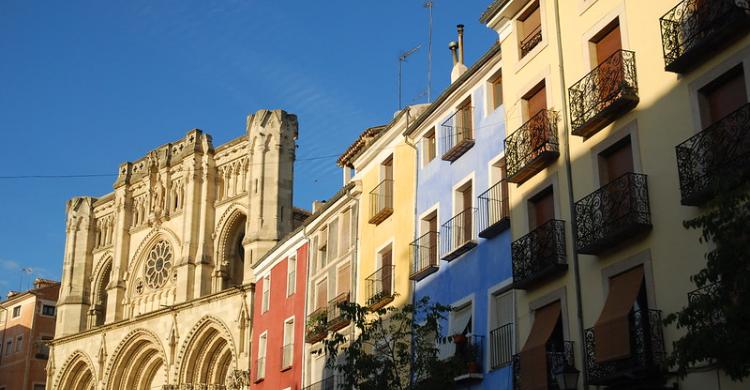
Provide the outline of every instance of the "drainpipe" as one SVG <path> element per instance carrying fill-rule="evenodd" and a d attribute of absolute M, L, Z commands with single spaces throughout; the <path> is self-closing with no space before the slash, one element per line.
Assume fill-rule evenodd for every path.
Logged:
<path fill-rule="evenodd" d="M 2 340 L 0 342 L 0 369 L 2 366 L 2 361 L 3 357 L 6 353 L 5 349 L 5 338 L 7 331 L 7 327 L 8 317 L 9 313 L 7 308 L 3 306 L 0 306 L 0 310 L 4 311 L 5 315 L 4 317 L 3 328 Z"/>
<path fill-rule="evenodd" d="M 559 1 L 554 0 L 555 22 L 559 69 L 560 73 L 560 86 L 563 100 L 561 107 L 563 119 L 563 134 L 562 138 L 565 155 L 564 159 L 567 179 L 567 186 L 571 219 L 570 223 L 571 227 L 572 241 L 573 269 L 574 273 L 576 305 L 577 307 L 576 314 L 578 322 L 582 366 L 583 388 L 588 389 L 586 360 L 584 358 L 584 329 L 582 299 L 582 289 L 580 273 L 579 255 L 575 242 L 577 236 L 576 213 L 573 188 L 572 169 L 568 129 L 570 128 L 568 121 L 569 117 L 567 103 L 564 63 L 560 22 Z"/>

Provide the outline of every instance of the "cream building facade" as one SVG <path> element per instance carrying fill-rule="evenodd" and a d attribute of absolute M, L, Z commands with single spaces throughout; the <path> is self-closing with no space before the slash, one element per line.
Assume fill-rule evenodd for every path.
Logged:
<path fill-rule="evenodd" d="M 67 203 L 67 234 L 56 332 L 47 366 L 47 389 L 113 390 L 206 388 L 211 389 L 246 389 L 249 385 L 249 363 L 252 301 L 254 277 L 251 265 L 293 229 L 300 219 L 292 205 L 292 183 L 298 125 L 296 116 L 280 110 L 261 110 L 248 117 L 246 134 L 214 149 L 210 136 L 197 129 L 189 131 L 183 139 L 160 146 L 137 161 L 121 164 L 113 192 L 98 198 L 78 196 Z"/>

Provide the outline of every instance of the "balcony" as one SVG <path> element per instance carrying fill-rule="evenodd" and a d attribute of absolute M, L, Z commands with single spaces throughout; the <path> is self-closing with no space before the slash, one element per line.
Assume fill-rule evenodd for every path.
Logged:
<path fill-rule="evenodd" d="M 538 283 L 551 277 L 561 274 L 567 270 L 565 235 L 565 222 L 560 220 L 551 220 L 541 225 L 531 232 L 515 241 L 511 245 L 514 287 L 520 289 L 529 289 Z"/>
<path fill-rule="evenodd" d="M 532 31 L 532 32 L 522 39 L 519 45 L 520 50 L 521 54 L 520 58 L 524 57 L 529 53 L 541 42 L 543 38 L 541 24 Z"/>
<path fill-rule="evenodd" d="M 491 238 L 510 227 L 509 209 L 508 194 L 502 189 L 507 186 L 507 181 L 502 181 L 497 183 L 482 194 L 478 198 L 479 203 L 478 236 L 484 238 Z"/>
<path fill-rule="evenodd" d="M 411 261 L 412 265 L 410 279 L 418 281 L 437 271 L 439 267 L 438 260 L 438 251 L 439 233 L 432 231 L 423 235 L 410 244 L 412 257 Z"/>
<path fill-rule="evenodd" d="M 347 326 L 350 321 L 344 317 L 343 313 L 339 305 L 343 303 L 348 303 L 350 300 L 350 295 L 348 291 L 344 293 L 340 294 L 328 303 L 327 318 L 327 327 L 328 331 L 337 331 Z"/>
<path fill-rule="evenodd" d="M 393 180 L 385 179 L 378 184 L 370 193 L 370 214 L 371 216 L 368 223 L 378 225 L 393 214 Z"/>
<path fill-rule="evenodd" d="M 451 342 L 438 346 L 439 354 L 443 360 L 451 362 L 455 370 L 454 382 L 459 383 L 464 383 L 483 379 L 482 368 L 484 345 L 484 337 L 477 335 L 454 335 Z"/>
<path fill-rule="evenodd" d="M 722 308 L 716 306 L 716 301 L 713 297 L 717 296 L 720 285 L 718 282 L 692 291 L 688 293 L 688 300 L 691 305 L 696 305 L 712 309 L 705 318 L 696 318 L 696 321 L 690 325 L 690 329 L 695 332 L 705 329 L 713 333 L 717 327 L 722 328 L 725 321 L 725 319 Z"/>
<path fill-rule="evenodd" d="M 572 134 L 578 136 L 589 137 L 637 105 L 639 101 L 634 51 L 619 50 L 600 63 L 597 67 L 569 88 L 569 96 L 571 111 L 571 120 Z"/>
<path fill-rule="evenodd" d="M 562 348 L 558 347 L 560 351 L 556 351 L 553 345 L 548 345 L 546 354 L 547 374 L 547 388 L 550 390 L 560 390 L 556 379 L 556 375 L 567 367 L 575 367 L 574 349 L 574 345 L 572 341 L 562 341 Z M 513 370 L 513 390 L 519 390 L 522 388 L 521 365 L 520 353 L 512 356 Z"/>
<path fill-rule="evenodd" d="M 335 376 L 330 376 L 320 381 L 315 383 L 314 383 L 303 388 L 303 390 L 335 390 Z"/>
<path fill-rule="evenodd" d="M 381 309 L 394 300 L 394 281 L 395 275 L 394 273 L 395 265 L 389 265 L 382 267 L 365 279 L 366 285 L 366 303 L 370 310 L 375 311 Z"/>
<path fill-rule="evenodd" d="M 459 110 L 441 124 L 443 131 L 441 139 L 441 148 L 444 152 L 442 160 L 452 162 L 456 160 L 473 146 L 475 142 L 473 135 L 472 120 L 471 116 L 473 111 L 470 107 Z"/>
<path fill-rule="evenodd" d="M 312 312 L 308 317 L 306 328 L 306 342 L 310 344 L 314 344 L 326 338 L 327 334 L 327 308 L 321 307 Z"/>
<path fill-rule="evenodd" d="M 477 240 L 475 236 L 473 222 L 477 208 L 468 208 L 453 217 L 441 226 L 441 236 L 444 238 L 441 241 L 441 257 L 443 260 L 450 261 L 469 251 L 477 245 Z"/>
<path fill-rule="evenodd" d="M 630 314 L 630 357 L 622 359 L 604 362 L 597 361 L 595 348 L 597 341 L 593 328 L 587 329 L 584 334 L 585 346 L 585 355 L 588 383 L 594 386 L 621 386 L 625 388 L 631 388 L 635 384 L 643 385 L 653 380 L 657 382 L 665 371 L 665 351 L 663 337 L 661 312 L 657 310 L 638 310 Z"/>
<path fill-rule="evenodd" d="M 294 343 L 289 344 L 285 345 L 281 348 L 281 370 L 283 371 L 288 369 L 292 367 L 293 361 L 293 357 Z"/>
<path fill-rule="evenodd" d="M 699 206 L 720 191 L 728 190 L 747 179 L 750 174 L 750 102 L 677 146 L 676 149 L 681 195 L 681 204 L 691 206 Z"/>
<path fill-rule="evenodd" d="M 490 369 L 494 370 L 512 362 L 514 339 L 514 323 L 509 323 L 491 331 L 489 340 L 490 344 Z"/>
<path fill-rule="evenodd" d="M 651 229 L 648 187 L 646 174 L 626 173 L 580 200 L 576 204 L 577 248 L 580 253 L 593 255 L 598 254 L 614 247 L 621 242 L 647 232 Z"/>
<path fill-rule="evenodd" d="M 524 182 L 546 167 L 559 156 L 559 150 L 557 130 L 557 113 L 549 110 L 542 110 L 530 119 L 504 140 L 505 144 L 508 182 L 520 184 Z"/>
<path fill-rule="evenodd" d="M 750 30 L 750 5 L 747 1 L 721 0 L 706 1 L 702 0 L 684 0 L 660 18 L 662 41 L 666 70 L 671 72 L 682 73 L 687 71 L 707 60 L 713 53 L 724 48 Z"/>

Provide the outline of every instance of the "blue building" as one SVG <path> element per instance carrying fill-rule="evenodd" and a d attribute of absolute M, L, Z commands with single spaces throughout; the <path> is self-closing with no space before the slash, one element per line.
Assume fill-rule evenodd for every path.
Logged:
<path fill-rule="evenodd" d="M 415 240 L 412 244 L 412 265 L 410 278 L 414 281 L 414 300 L 427 296 L 433 301 L 455 307 L 443 327 L 445 336 L 452 336 L 449 341 L 440 341 L 438 348 L 443 358 L 458 354 L 467 358 L 466 372 L 454 379 L 460 388 L 512 389 L 512 371 L 511 362 L 515 344 L 514 317 L 507 183 L 503 179 L 505 175 L 503 141 L 506 135 L 504 108 L 502 98 L 501 53 L 498 45 L 493 46 L 469 69 L 463 63 L 461 27 L 459 25 L 459 44 L 454 49 L 454 65 L 451 85 L 407 130 L 405 135 L 418 149 Z"/>

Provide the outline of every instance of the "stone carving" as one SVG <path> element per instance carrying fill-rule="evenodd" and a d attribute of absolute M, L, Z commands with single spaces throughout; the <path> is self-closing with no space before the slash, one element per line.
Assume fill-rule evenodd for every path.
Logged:
<path fill-rule="evenodd" d="M 155 245 L 149 253 L 145 266 L 144 273 L 147 285 L 153 289 L 157 289 L 163 286 L 168 279 L 172 265 L 173 259 L 173 255 L 171 247 L 167 241 L 161 240 Z"/>

